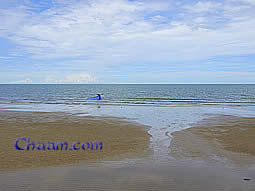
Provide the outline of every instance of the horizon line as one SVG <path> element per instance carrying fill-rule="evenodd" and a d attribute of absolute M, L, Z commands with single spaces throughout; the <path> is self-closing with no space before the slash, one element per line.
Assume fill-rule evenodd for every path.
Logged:
<path fill-rule="evenodd" d="M 255 83 L 0 83 L 0 85 L 255 85 Z"/>

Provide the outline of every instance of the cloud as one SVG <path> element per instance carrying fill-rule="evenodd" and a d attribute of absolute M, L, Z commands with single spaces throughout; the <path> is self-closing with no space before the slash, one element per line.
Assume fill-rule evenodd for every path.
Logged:
<path fill-rule="evenodd" d="M 28 84 L 32 83 L 32 80 L 29 78 L 24 79 L 26 80 L 22 80 L 11 82 L 8 83 L 15 84 L 21 84 L 19 83 L 24 84 Z"/>
<path fill-rule="evenodd" d="M 95 77 L 85 73 L 80 73 L 82 74 L 73 74 L 66 76 L 66 79 L 62 81 L 59 82 L 72 83 L 93 83 L 97 82 L 97 79 Z"/>
<path fill-rule="evenodd" d="M 253 0 L 228 0 L 231 2 L 235 3 L 239 3 L 248 4 L 255 5 L 255 1 Z"/>
<path fill-rule="evenodd" d="M 184 6 L 184 8 L 192 12 L 198 13 L 205 12 L 212 12 L 219 8 L 220 8 L 221 4 L 222 3 L 218 3 L 210 1 L 201 1 L 197 2 L 198 3 L 192 5 L 188 5 Z"/>
<path fill-rule="evenodd" d="M 41 4 L 37 6 L 30 1 L 25 4 L 19 4 L 8 8 L 0 9 L 0 37 L 7 39 L 16 45 L 7 56 L 12 57 L 24 57 L 29 60 L 43 61 L 46 66 L 55 70 L 68 69 L 75 76 L 64 77 L 59 73 L 57 79 L 45 79 L 45 81 L 57 81 L 79 83 L 79 81 L 93 81 L 92 78 L 82 76 L 74 71 L 84 67 L 88 73 L 98 73 L 104 76 L 107 68 L 114 66 L 119 66 L 122 73 L 125 64 L 132 67 L 142 63 L 149 68 L 159 63 L 166 65 L 205 59 L 209 59 L 213 57 L 255 54 L 255 19 L 254 4 L 252 0 L 198 1 L 186 1 L 140 0 L 136 1 L 120 0 L 107 0 L 69 1 L 53 0 L 51 4 Z M 53 61 L 59 59 L 62 61 Z"/>
<path fill-rule="evenodd" d="M 96 83 L 100 82 L 96 77 L 86 73 L 76 73 L 74 74 L 70 74 L 63 76 L 60 79 L 59 77 L 47 76 L 46 77 L 44 81 L 44 83 Z"/>
<path fill-rule="evenodd" d="M 148 19 L 144 19 L 146 15 L 152 14 L 155 11 L 163 11 L 167 8 L 171 11 L 170 5 L 168 6 L 161 2 L 152 1 L 152 2 L 118 0 L 108 1 L 96 0 L 86 2 L 82 1 L 64 6 L 54 6 L 41 13 L 28 12 L 27 7 L 22 6 L 3 11 L 0 19 L 6 21 L 0 27 L 3 31 L 1 35 L 15 42 L 20 47 L 15 51 L 19 52 L 21 46 L 23 51 L 29 53 L 32 57 L 44 59 L 49 58 L 78 57 L 85 56 L 90 60 L 99 60 L 104 59 L 110 61 L 121 61 L 126 60 L 130 57 L 136 57 L 140 60 L 144 58 L 144 54 L 139 51 L 142 50 L 147 55 L 153 55 L 155 52 L 155 59 L 164 60 L 169 56 L 174 59 L 180 59 L 180 53 L 186 57 L 194 54 L 196 58 L 201 58 L 203 54 L 208 57 L 217 55 L 228 54 L 234 50 L 233 42 L 239 41 L 242 45 L 245 53 L 255 53 L 252 49 L 254 45 L 254 41 L 249 31 L 254 32 L 254 13 L 238 13 L 241 15 L 227 15 L 227 11 L 236 8 L 234 4 L 222 11 L 222 4 L 209 1 L 183 6 L 190 11 L 197 13 L 203 12 L 216 11 L 216 16 L 205 15 L 202 17 L 199 15 L 191 15 L 192 20 L 185 20 L 189 17 L 186 15 L 184 20 L 165 20 L 165 17 L 159 14 Z M 233 18 L 247 16 L 245 21 L 239 22 L 223 21 L 233 17 Z M 214 45 L 214 53 L 198 54 L 206 48 Z M 217 18 L 217 11 L 220 11 L 221 17 Z M 189 45 L 193 46 L 201 48 L 190 49 Z M 221 22 L 221 28 L 217 28 L 217 23 Z M 177 16 L 180 14 L 187 14 L 184 12 L 177 12 Z M 158 24 L 161 19 L 166 24 Z M 224 42 L 224 51 L 222 51 L 222 42 Z M 241 25 L 244 27 L 236 30 Z M 158 54 L 158 50 L 164 49 Z M 248 33 L 250 39 L 246 38 Z"/>

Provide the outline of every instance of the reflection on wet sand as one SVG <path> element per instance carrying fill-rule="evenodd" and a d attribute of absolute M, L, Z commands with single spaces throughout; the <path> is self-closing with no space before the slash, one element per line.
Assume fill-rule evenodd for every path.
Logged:
<path fill-rule="evenodd" d="M 176 161 L 166 164 L 156 165 L 146 160 L 144 161 L 125 165 L 114 162 L 111 164 L 97 164 L 93 166 L 83 166 L 83 165 L 67 167 L 52 167 L 7 173 L 0 175 L 0 190 L 10 191 L 15 190 L 35 190 L 39 191 L 48 190 L 75 190 L 98 191 L 156 191 L 154 190 L 167 191 L 171 190 L 180 191 L 196 191 L 200 190 L 213 191 L 223 190 L 230 191 L 253 191 L 255 188 L 255 175 L 254 170 L 244 170 L 232 169 L 219 166 L 197 165 L 195 162 L 189 161 L 180 162 Z M 251 181 L 245 181 L 244 178 L 249 178 Z"/>

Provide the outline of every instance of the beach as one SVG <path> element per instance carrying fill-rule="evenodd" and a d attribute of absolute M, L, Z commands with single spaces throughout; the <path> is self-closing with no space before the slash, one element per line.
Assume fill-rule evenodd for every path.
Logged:
<path fill-rule="evenodd" d="M 231 97 L 232 93 L 241 92 L 244 86 L 224 85 L 124 85 L 31 85 L 26 86 L 12 85 L 2 85 L 0 101 L 0 190 L 111 190 L 167 190 L 188 191 L 207 190 L 211 191 L 222 190 L 236 191 L 243 190 L 253 191 L 255 187 L 255 165 L 254 134 L 255 114 L 253 98 L 253 86 L 247 86 L 249 90 L 245 97 L 243 93 Z M 99 101 L 86 99 L 81 92 L 85 92 L 87 98 L 96 87 L 108 92 L 112 92 Z M 48 150 L 47 143 L 68 142 L 68 150 Z M 28 137 L 30 143 L 45 143 L 45 149 L 38 150 L 38 145 L 32 150 L 31 144 L 26 150 Z M 15 144 L 16 139 L 19 139 L 18 146 L 24 150 L 17 150 Z M 89 148 L 83 149 L 88 143 L 94 145 L 93 149 Z M 214 95 L 203 93 L 213 88 Z M 124 92 L 124 97 L 117 97 L 117 92 Z M 74 150 L 73 143 L 78 146 L 79 150 Z M 165 92 L 171 96 L 165 98 Z M 96 150 L 95 141 L 99 144 Z"/>
<path fill-rule="evenodd" d="M 0 111 L 0 144 L 0 170 L 12 170 L 53 166 L 69 165 L 87 161 L 94 162 L 100 160 L 123 158 L 128 156 L 138 157 L 150 152 L 149 149 L 150 135 L 145 131 L 148 127 L 115 119 L 105 118 L 80 117 L 64 113 L 28 112 Z M 30 148 L 30 150 L 18 150 L 14 147 L 14 143 L 17 138 L 30 138 L 31 142 L 37 143 L 38 142 L 55 142 L 60 141 L 69 143 L 78 142 L 102 142 L 103 146 L 102 150 L 98 149 L 76 150 L 69 151 L 63 150 L 39 150 Z M 19 147 L 24 148 L 26 144 L 25 140 L 20 142 Z"/>
<path fill-rule="evenodd" d="M 0 172 L 1 190 L 15 190 L 19 189 L 26 190 L 69 190 L 73 189 L 80 190 L 167 190 L 212 190 L 254 190 L 255 184 L 254 151 L 253 142 L 255 118 L 244 118 L 233 116 L 218 115 L 201 121 L 190 128 L 172 133 L 173 137 L 168 155 L 171 159 L 163 162 L 154 160 L 153 153 L 149 145 L 151 136 L 147 133 L 149 127 L 115 118 L 83 117 L 64 113 L 1 111 L 0 115 L 1 141 L 1 165 Z M 64 140 L 70 142 L 77 141 L 102 141 L 104 145 L 102 150 L 84 151 L 43 151 L 33 150 L 25 151 L 15 150 L 13 144 L 16 137 L 29 137 L 35 141 L 55 141 Z M 235 163 L 226 163 L 223 157 Z M 220 157 L 215 160 L 215 156 Z M 241 142 L 244 144 L 236 144 Z"/>
<path fill-rule="evenodd" d="M 220 161 L 224 162 L 233 163 L 239 166 L 244 166 L 248 167 L 254 165 L 255 163 L 255 118 L 233 116 L 231 115 L 218 115 L 214 116 L 211 116 L 188 129 L 172 133 L 173 137 L 172 143 L 170 147 L 170 151 L 169 155 L 173 156 L 176 158 L 191 158 L 199 160 Z"/>
<path fill-rule="evenodd" d="M 0 191 L 185 191 L 255 191 L 255 34 L 255 0 L 77 0 L 18 0 L 12 1 L 0 0 L 0 187 Z"/>
<path fill-rule="evenodd" d="M 41 191 L 48 190 L 71 190 L 106 191 L 118 190 L 125 191 L 134 191 L 138 190 L 145 191 L 161 190 L 165 191 L 169 190 L 184 191 L 196 191 L 201 190 L 216 191 L 220 190 L 233 191 L 254 191 L 254 178 L 255 180 L 254 170 L 227 168 L 221 165 L 202 165 L 192 161 L 176 161 L 172 163 L 157 165 L 147 161 L 132 163 L 127 163 L 123 162 L 107 162 L 94 165 L 80 165 L 34 169 L 29 170 L 5 173 L 0 173 L 0 178 L 1 182 L 0 187 L 1 190 L 37 190 Z M 243 180 L 246 178 L 252 179 L 249 181 Z"/>

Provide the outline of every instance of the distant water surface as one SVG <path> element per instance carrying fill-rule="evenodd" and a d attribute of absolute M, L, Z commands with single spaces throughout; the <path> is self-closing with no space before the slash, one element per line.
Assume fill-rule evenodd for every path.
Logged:
<path fill-rule="evenodd" d="M 80 105 L 97 104 L 97 101 L 89 99 L 90 97 L 94 96 L 98 93 L 102 93 L 104 99 L 99 104 L 112 105 L 151 105 L 160 106 L 206 104 L 217 104 L 240 105 L 255 105 L 255 85 L 166 85 L 150 84 L 140 85 L 136 84 L 116 85 L 102 85 L 98 84 L 93 85 L 83 84 L 67 84 L 63 85 L 59 84 L 43 84 L 39 85 L 35 84 L 14 85 L 16 84 L 6 85 L 0 85 L 0 103 L 5 104 L 66 104 L 73 105 L 77 104 Z"/>

